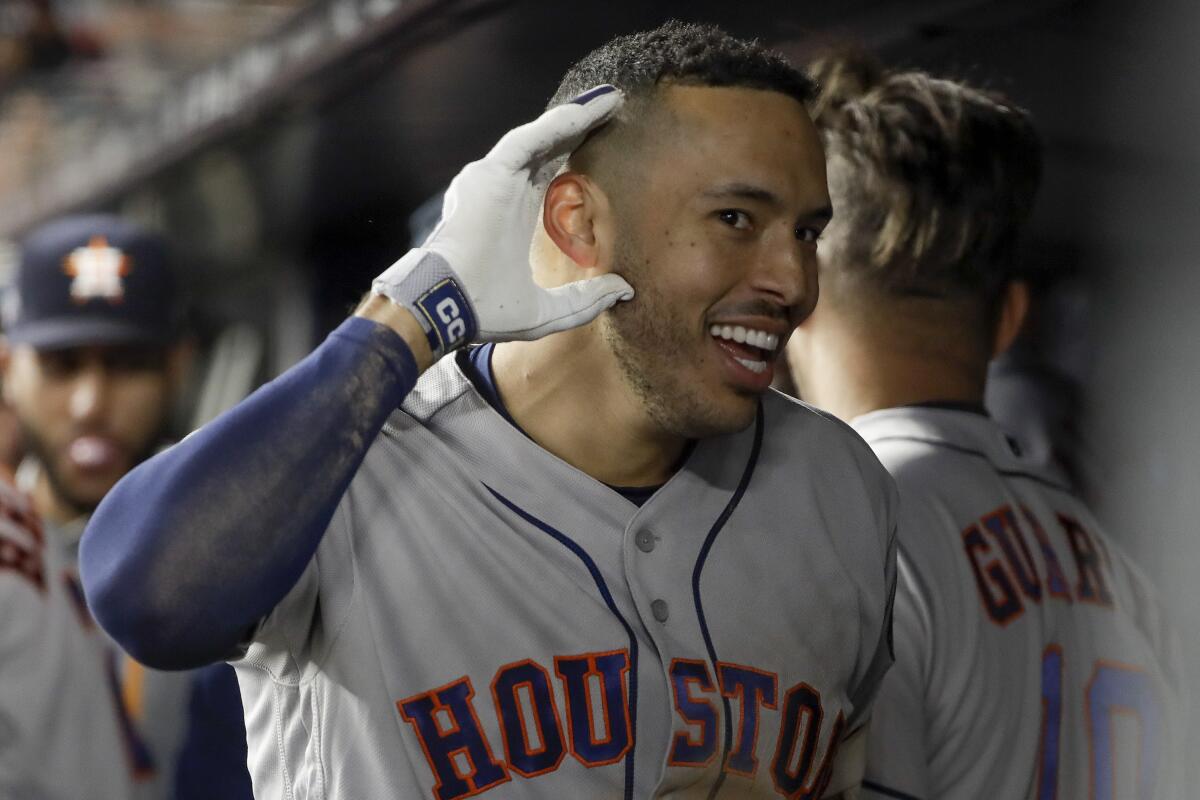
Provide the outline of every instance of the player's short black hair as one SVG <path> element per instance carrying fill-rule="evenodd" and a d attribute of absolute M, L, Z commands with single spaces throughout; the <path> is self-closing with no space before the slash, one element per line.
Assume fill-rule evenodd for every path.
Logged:
<path fill-rule="evenodd" d="M 807 104 L 816 94 L 816 85 L 805 73 L 788 62 L 784 56 L 767 48 L 757 41 L 736 38 L 714 25 L 669 20 L 656 29 L 616 37 L 587 55 L 567 71 L 547 107 L 551 107 L 568 101 L 595 85 L 612 84 L 630 96 L 648 93 L 664 81 L 697 86 L 754 88 L 779 92 Z"/>

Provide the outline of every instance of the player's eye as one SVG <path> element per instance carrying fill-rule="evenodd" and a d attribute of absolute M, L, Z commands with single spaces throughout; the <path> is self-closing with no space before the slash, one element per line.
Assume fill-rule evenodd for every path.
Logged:
<path fill-rule="evenodd" d="M 71 375 L 78 371 L 82 363 L 82 359 L 77 350 L 70 349 L 62 350 L 47 350 L 38 352 L 37 356 L 41 371 L 50 378 L 63 378 Z"/>
<path fill-rule="evenodd" d="M 736 209 L 723 209 L 717 212 L 717 217 L 724 223 L 729 226 L 739 230 L 749 230 L 752 226 L 749 214 L 744 211 Z"/>
<path fill-rule="evenodd" d="M 163 348 L 150 346 L 125 346 L 108 348 L 101 356 L 107 370 L 114 372 L 127 373 L 153 372 L 162 370 L 166 362 L 166 353 Z"/>
<path fill-rule="evenodd" d="M 820 238 L 822 230 L 808 226 L 798 225 L 795 229 L 794 233 L 797 240 L 806 243 L 816 243 Z"/>

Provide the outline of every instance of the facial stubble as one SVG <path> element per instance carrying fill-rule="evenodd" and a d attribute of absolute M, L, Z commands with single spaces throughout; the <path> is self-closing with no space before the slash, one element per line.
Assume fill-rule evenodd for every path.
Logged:
<path fill-rule="evenodd" d="M 731 433 L 743 429 L 751 420 L 724 413 L 709 392 L 715 389 L 702 385 L 694 376 L 702 374 L 704 352 L 697 344 L 705 333 L 697 330 L 701 323 L 687 318 L 655 279 L 654 266 L 635 236 L 626 232 L 617 238 L 614 248 L 614 271 L 626 278 L 635 289 L 635 299 L 617 305 L 601 318 L 601 329 L 606 343 L 613 353 L 628 387 L 640 401 L 652 423 L 665 433 L 690 439 L 702 438 Z"/>
<path fill-rule="evenodd" d="M 84 497 L 72 487 L 68 479 L 60 472 L 54 451 L 35 428 L 23 419 L 18 419 L 22 434 L 30 452 L 43 472 L 55 497 L 62 503 L 80 515 L 87 515 L 93 512 L 103 498 Z M 168 412 L 164 407 L 160 413 L 158 423 L 153 432 L 134 455 L 130 465 L 131 469 L 154 455 L 160 444 L 165 441 L 169 426 Z"/>

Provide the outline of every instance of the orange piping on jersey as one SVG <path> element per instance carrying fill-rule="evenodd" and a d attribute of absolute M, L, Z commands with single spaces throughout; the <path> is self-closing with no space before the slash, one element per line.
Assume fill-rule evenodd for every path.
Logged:
<path fill-rule="evenodd" d="M 123 654 L 121 674 L 122 702 L 127 712 L 134 721 L 142 721 L 144 712 L 144 693 L 145 667 L 129 656 Z"/>

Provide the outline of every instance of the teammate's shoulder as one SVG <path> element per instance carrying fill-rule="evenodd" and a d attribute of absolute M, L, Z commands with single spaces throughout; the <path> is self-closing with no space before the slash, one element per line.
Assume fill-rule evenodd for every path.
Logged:
<path fill-rule="evenodd" d="M 880 409 L 855 418 L 852 424 L 894 476 L 905 474 L 923 474 L 930 471 L 955 472 L 1037 469 L 1034 465 L 1023 463 L 1012 442 L 995 422 L 984 414 L 966 411 L 914 406 Z"/>
<path fill-rule="evenodd" d="M 803 435 L 808 443 L 819 442 L 840 443 L 854 453 L 868 458 L 873 462 L 877 461 L 863 437 L 849 424 L 831 413 L 782 392 L 771 390 L 764 396 L 763 405 L 769 436 L 779 439 L 775 434 L 785 431 Z"/>
<path fill-rule="evenodd" d="M 776 454 L 795 469 L 805 469 L 815 463 L 825 475 L 856 475 L 875 491 L 890 495 L 896 490 L 887 471 L 869 445 L 852 426 L 829 412 L 773 389 L 763 398 L 765 425 L 764 447 Z"/>

